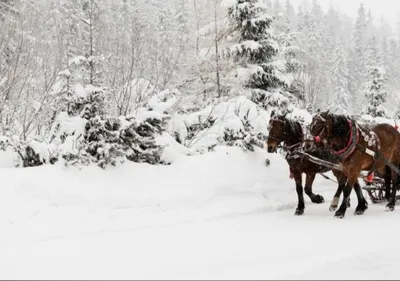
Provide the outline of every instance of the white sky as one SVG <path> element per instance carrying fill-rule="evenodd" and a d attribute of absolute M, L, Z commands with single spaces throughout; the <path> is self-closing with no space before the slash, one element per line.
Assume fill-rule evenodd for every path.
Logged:
<path fill-rule="evenodd" d="M 400 16 L 400 0 L 318 0 L 322 7 L 326 10 L 332 2 L 334 7 L 348 15 L 354 19 L 356 18 L 358 8 L 361 2 L 363 2 L 368 12 L 368 9 L 371 9 L 372 14 L 375 19 L 378 20 L 380 19 L 381 15 L 389 22 L 393 24 L 397 21 L 398 13 Z M 312 0 L 291 0 L 291 3 L 296 6 L 304 1 L 311 3 Z"/>

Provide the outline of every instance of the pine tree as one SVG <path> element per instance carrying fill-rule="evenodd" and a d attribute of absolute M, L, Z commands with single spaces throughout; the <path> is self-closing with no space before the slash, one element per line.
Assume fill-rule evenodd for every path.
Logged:
<path fill-rule="evenodd" d="M 297 25 L 297 19 L 295 10 L 290 0 L 286 0 L 285 5 L 285 18 L 286 28 L 290 27 L 289 28 L 294 31 Z"/>
<path fill-rule="evenodd" d="M 378 47 L 377 38 L 374 36 L 372 36 L 368 41 L 365 55 L 366 59 L 365 64 L 366 69 L 369 69 L 370 67 L 377 66 L 381 65 L 382 62 L 380 57 L 380 53 Z"/>
<path fill-rule="evenodd" d="M 356 98 L 361 96 L 361 90 L 364 83 L 365 78 L 365 68 L 364 64 L 365 58 L 366 34 L 367 22 L 365 10 L 363 3 L 361 3 L 359 8 L 353 36 L 353 44 L 351 52 L 350 71 L 350 80 L 351 82 L 350 87 L 350 91 L 354 94 Z M 359 104 L 357 101 L 355 105 Z"/>
<path fill-rule="evenodd" d="M 386 102 L 387 97 L 387 93 L 384 88 L 384 76 L 385 74 L 383 69 L 379 67 L 372 67 L 368 69 L 369 77 L 369 81 L 367 82 L 367 86 L 365 92 L 364 91 L 366 101 L 365 102 L 365 106 L 363 112 L 365 114 L 367 114 L 373 117 L 386 117 L 386 114 L 384 106 Z"/>
<path fill-rule="evenodd" d="M 238 42 L 228 48 L 228 53 L 240 67 L 236 70 L 240 81 L 244 81 L 245 86 L 251 89 L 252 96 L 251 99 L 264 107 L 274 106 L 278 105 L 283 108 L 287 107 L 287 102 L 280 102 L 269 92 L 282 88 L 286 88 L 288 85 L 284 79 L 284 74 L 286 70 L 285 63 L 276 63 L 276 56 L 279 52 L 279 45 L 273 36 L 271 26 L 273 18 L 267 14 L 266 5 L 259 0 L 236 0 L 234 6 L 228 9 L 230 27 L 233 32 L 232 36 L 234 42 Z"/>
<path fill-rule="evenodd" d="M 325 35 L 327 44 L 327 48 L 326 50 L 327 54 L 332 54 L 335 52 L 336 46 L 335 44 L 338 37 L 338 33 L 340 33 L 340 22 L 338 14 L 334 9 L 332 5 L 331 5 L 326 15 L 327 31 Z"/>
<path fill-rule="evenodd" d="M 400 48 L 399 44 L 397 40 L 391 39 L 389 43 L 388 49 L 388 53 L 387 57 L 390 58 L 390 59 L 388 63 L 387 70 L 388 80 L 395 89 L 399 86 L 400 86 L 400 82 L 398 78 L 400 74 Z"/>
<path fill-rule="evenodd" d="M 272 36 L 271 29 L 272 18 L 266 13 L 265 6 L 259 0 L 237 0 L 235 6 L 229 9 L 229 14 L 230 24 L 236 38 L 237 43 L 230 47 L 229 53 L 236 61 L 241 63 L 246 69 L 249 77 L 248 84 L 249 87 L 267 90 L 275 88 L 285 83 L 274 74 L 276 69 L 272 64 L 274 57 L 279 52 L 279 46 Z"/>
<path fill-rule="evenodd" d="M 331 111 L 336 113 L 343 114 L 348 114 L 352 104 L 348 86 L 349 76 L 349 71 L 347 67 L 347 63 L 344 54 L 343 46 L 341 42 L 337 42 L 335 50 L 333 56 L 333 61 L 331 67 L 331 73 L 333 80 L 331 84 L 333 87 L 333 92 L 330 98 L 329 107 Z"/>
<path fill-rule="evenodd" d="M 389 56 L 389 51 L 388 40 L 387 36 L 383 36 L 382 39 L 381 47 L 379 51 L 380 63 L 384 68 L 387 71 L 389 67 L 390 63 Z"/>
<path fill-rule="evenodd" d="M 325 43 L 324 31 L 325 31 L 324 15 L 322 9 L 317 0 L 313 0 L 311 13 L 309 25 L 309 49 L 308 53 L 317 60 L 323 60 L 325 57 L 324 51 Z"/>
<path fill-rule="evenodd" d="M 188 59 L 187 56 L 189 40 L 189 11 L 188 6 L 186 0 L 178 0 L 177 9 L 174 16 L 177 24 L 176 31 L 176 40 L 175 44 L 177 47 L 177 51 L 179 55 L 177 57 L 180 61 L 180 67 L 187 70 Z"/>
<path fill-rule="evenodd" d="M 103 168 L 123 162 L 127 159 L 131 161 L 155 164 L 161 163 L 161 158 L 162 148 L 156 142 L 154 137 L 162 132 L 163 128 L 162 120 L 152 118 L 141 121 L 131 118 L 122 117 L 118 119 L 108 116 L 105 110 L 105 93 L 103 88 L 94 86 L 89 84 L 86 88 L 81 88 L 72 92 L 68 92 L 60 99 L 65 105 L 55 118 L 49 142 L 54 145 L 61 146 L 72 142 L 74 148 L 72 150 L 59 152 L 60 156 L 65 160 L 67 165 L 87 165 L 94 163 Z M 70 75 L 79 75 L 87 70 L 79 71 L 77 67 L 88 68 L 90 65 L 82 60 L 80 64 L 75 65 L 74 72 Z M 72 125 L 77 123 L 72 120 L 80 120 L 78 124 L 84 124 L 84 130 L 82 131 Z"/>

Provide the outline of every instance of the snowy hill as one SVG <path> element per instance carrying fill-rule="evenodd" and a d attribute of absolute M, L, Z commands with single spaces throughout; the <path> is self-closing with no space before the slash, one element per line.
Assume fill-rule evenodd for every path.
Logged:
<path fill-rule="evenodd" d="M 318 176 L 314 186 L 315 191 L 324 195 L 327 203 L 313 206 L 307 198 L 305 215 L 301 218 L 293 215 L 297 200 L 293 182 L 288 178 L 288 167 L 281 156 L 257 149 L 255 153 L 245 153 L 239 148 L 218 147 L 214 153 L 179 158 L 172 166 L 157 166 L 131 163 L 104 171 L 96 167 L 88 167 L 81 171 L 52 166 L 22 169 L 0 169 L 3 185 L 0 191 L 0 259 L 2 279 L 71 279 L 75 278 L 106 279 L 188 279 L 215 278 L 228 279 L 353 278 L 397 278 L 397 250 L 397 234 L 395 228 L 400 212 L 384 213 L 384 205 L 371 205 L 363 217 L 352 216 L 353 205 L 344 220 L 335 220 L 328 210 L 329 202 L 336 188 L 335 184 Z M 265 156 L 271 159 L 271 166 L 264 166 Z"/>

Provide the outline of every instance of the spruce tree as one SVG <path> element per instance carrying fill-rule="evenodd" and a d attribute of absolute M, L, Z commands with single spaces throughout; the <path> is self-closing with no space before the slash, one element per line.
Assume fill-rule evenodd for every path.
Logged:
<path fill-rule="evenodd" d="M 355 25 L 353 37 L 353 45 L 351 51 L 350 72 L 350 92 L 354 95 L 356 99 L 362 97 L 362 87 L 365 82 L 365 75 L 366 71 L 364 63 L 366 59 L 365 49 L 366 43 L 367 22 L 367 18 L 363 2 L 358 9 L 358 14 Z M 355 105 L 360 104 L 360 99 L 358 99 Z"/>
<path fill-rule="evenodd" d="M 347 67 L 347 62 L 344 53 L 343 45 L 339 42 L 337 42 L 335 50 L 333 56 L 330 72 L 332 76 L 331 84 L 333 89 L 332 95 L 329 102 L 329 107 L 331 111 L 337 113 L 348 114 L 351 107 L 351 98 L 349 90 L 349 71 Z"/>
<path fill-rule="evenodd" d="M 364 91 L 366 101 L 365 102 L 365 107 L 363 111 L 364 114 L 367 114 L 373 117 L 386 117 L 386 114 L 384 106 L 387 98 L 387 93 L 384 88 L 384 76 L 385 74 L 383 69 L 379 67 L 371 67 L 368 69 L 369 77 L 369 81 L 367 82 L 367 86 L 365 92 Z"/>
<path fill-rule="evenodd" d="M 371 36 L 368 40 L 367 44 L 366 53 L 365 52 L 366 55 L 365 66 L 367 70 L 371 67 L 381 65 L 382 61 L 381 60 L 380 53 L 378 47 L 377 39 L 375 36 Z"/>
<path fill-rule="evenodd" d="M 266 107 L 270 105 L 271 91 L 281 87 L 286 87 L 287 85 L 283 78 L 283 74 L 284 70 L 274 63 L 274 60 L 279 51 L 279 45 L 273 36 L 271 26 L 273 19 L 268 13 L 266 5 L 261 0 L 236 0 L 234 5 L 228 9 L 230 27 L 233 32 L 232 36 L 234 41 L 237 42 L 228 48 L 228 53 L 241 67 L 238 71 L 239 80 L 245 81 L 245 86 L 252 89 L 252 100 Z"/>

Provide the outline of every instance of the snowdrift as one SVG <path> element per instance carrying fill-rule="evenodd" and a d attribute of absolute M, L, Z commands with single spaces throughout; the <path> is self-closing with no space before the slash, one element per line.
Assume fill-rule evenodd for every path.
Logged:
<path fill-rule="evenodd" d="M 0 190 L 0 262 L 2 279 L 222 279 L 324 279 L 328 276 L 333 279 L 396 278 L 398 258 L 396 253 L 399 247 L 391 242 L 397 239 L 397 231 L 384 232 L 386 239 L 377 243 L 371 242 L 382 236 L 382 229 L 395 229 L 400 212 L 384 213 L 384 206 L 371 205 L 363 217 L 352 216 L 350 209 L 345 220 L 334 220 L 328 210 L 329 202 L 336 188 L 336 184 L 317 177 L 313 189 L 324 196 L 327 202 L 321 205 L 313 205 L 306 197 L 306 211 L 303 217 L 293 216 L 297 200 L 293 182 L 288 178 L 288 168 L 283 158 L 276 154 L 270 155 L 259 149 L 251 153 L 245 153 L 238 147 L 217 147 L 214 153 L 179 157 L 172 166 L 159 166 L 131 163 L 105 170 L 90 166 L 80 170 L 53 165 L 24 169 L 0 169 L 3 184 Z M 268 168 L 264 163 L 266 155 L 272 161 Z"/>

